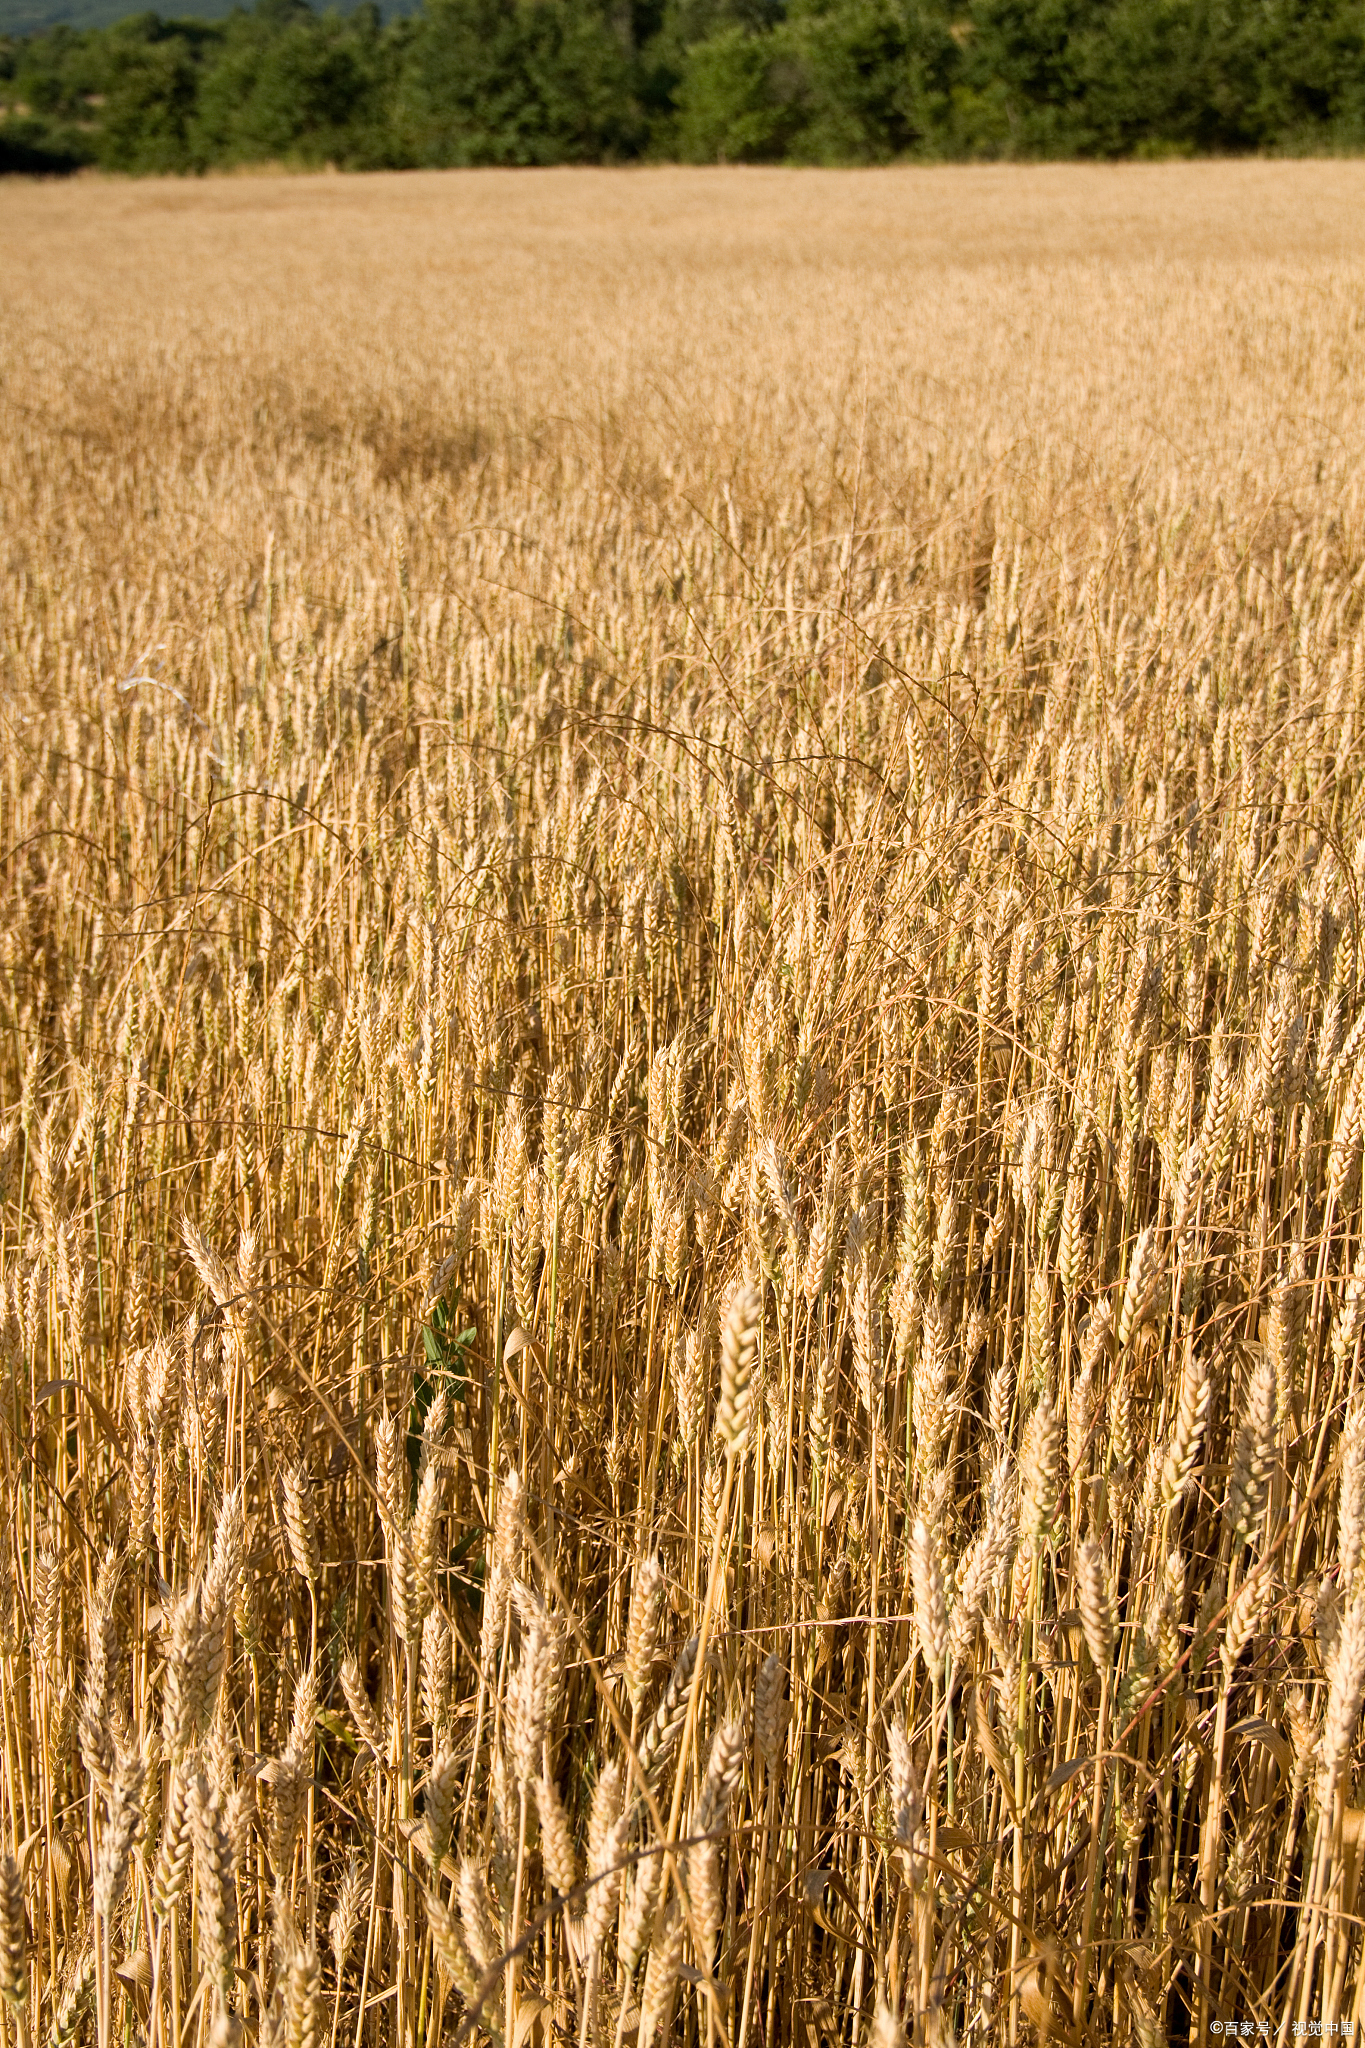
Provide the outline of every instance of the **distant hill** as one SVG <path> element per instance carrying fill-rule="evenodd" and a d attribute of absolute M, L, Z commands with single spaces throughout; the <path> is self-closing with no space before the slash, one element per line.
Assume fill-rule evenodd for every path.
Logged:
<path fill-rule="evenodd" d="M 60 25 L 82 30 L 107 27 L 141 10 L 129 0 L 0 0 L 0 38 L 30 35 Z M 244 0 L 163 0 L 154 10 L 168 18 L 210 20 L 222 19 Z M 419 0 L 380 0 L 380 11 L 385 19 L 414 12 Z M 338 12 L 350 12 L 349 0 L 340 0 Z"/>
<path fill-rule="evenodd" d="M 107 27 L 130 12 L 127 0 L 0 0 L 0 36 L 22 36 L 61 25 L 79 29 Z M 220 18 L 230 11 L 233 0 L 174 0 L 174 6 L 168 10 L 180 16 L 208 19 Z"/>

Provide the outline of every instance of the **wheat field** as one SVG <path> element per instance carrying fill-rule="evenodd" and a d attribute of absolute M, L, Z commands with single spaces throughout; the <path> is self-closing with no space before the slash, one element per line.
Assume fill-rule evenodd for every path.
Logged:
<path fill-rule="evenodd" d="M 1365 166 L 1319 163 L 818 173 L 657 171 L 18 185 L 0 192 L 0 1343 L 1 2003 L 11 2048 L 361 2048 L 1138 2043 L 1351 2032 L 1361 2019 L 1365 1551 Z"/>

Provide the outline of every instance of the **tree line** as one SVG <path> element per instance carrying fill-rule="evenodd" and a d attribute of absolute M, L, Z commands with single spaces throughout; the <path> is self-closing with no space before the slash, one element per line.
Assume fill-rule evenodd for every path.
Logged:
<path fill-rule="evenodd" d="M 0 42 L 0 170 L 64 171 L 88 164 L 131 173 L 192 172 L 262 161 L 355 168 L 615 162 L 645 159 L 869 164 L 905 159 L 1096 158 L 1225 152 L 1298 152 L 1365 148 L 1365 13 L 1358 0 L 678 0 L 425 0 L 414 14 L 385 21 L 374 4 L 318 13 L 302 0 L 262 0 L 217 22 L 138 14 L 102 30 L 60 28 Z"/>

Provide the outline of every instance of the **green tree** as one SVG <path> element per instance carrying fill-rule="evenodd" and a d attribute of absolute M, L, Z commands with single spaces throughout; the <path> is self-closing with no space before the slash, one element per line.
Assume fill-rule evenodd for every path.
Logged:
<path fill-rule="evenodd" d="M 141 173 L 162 173 L 189 170 L 196 165 L 190 142 L 204 44 L 215 33 L 200 24 L 172 24 L 151 13 L 133 17 L 99 37 L 92 72 L 101 99 L 96 145 L 99 164 L 109 169 Z"/>
<path fill-rule="evenodd" d="M 784 18 L 786 0 L 638 0 L 635 16 L 638 90 L 649 122 L 651 154 L 667 159 L 684 153 L 679 130 L 680 93 L 692 50 L 733 29 L 760 36 Z"/>
<path fill-rule="evenodd" d="M 233 16 L 225 28 L 221 55 L 203 81 L 192 137 L 198 159 L 206 164 L 274 160 L 319 164 L 328 161 L 361 166 L 385 163 L 391 155 L 386 106 L 387 72 L 379 14 L 369 5 L 349 16 L 315 15 L 303 0 L 260 0 L 253 13 Z"/>
<path fill-rule="evenodd" d="M 951 145 L 955 153 L 984 156 L 1073 156 L 1089 141 L 1081 90 L 1080 37 L 1104 11 L 1104 0 L 972 0 L 961 38 L 962 61 L 955 88 Z"/>
<path fill-rule="evenodd" d="M 810 4 L 796 8 L 776 37 L 802 75 L 804 119 L 790 147 L 800 161 L 872 163 L 933 150 L 942 130 L 959 55 L 945 10 L 934 0 L 842 0 L 838 5 Z"/>
<path fill-rule="evenodd" d="M 63 174 L 96 160 L 97 109 L 92 105 L 91 57 L 87 38 L 62 25 L 49 31 L 22 39 L 4 38 L 0 48 L 0 173 Z"/>
<path fill-rule="evenodd" d="M 1328 143 L 1357 147 L 1365 137 L 1365 18 L 1355 0 L 1112 0 L 1073 40 L 1079 145 L 1088 153 L 1119 156 L 1163 149 L 1231 153 Z"/>
<path fill-rule="evenodd" d="M 709 162 L 745 162 L 780 157 L 801 121 L 799 102 L 802 81 L 776 67 L 777 52 L 773 36 L 732 24 L 689 48 L 676 92 L 678 152 L 687 160 Z"/>
<path fill-rule="evenodd" d="M 1118 0 L 1077 39 L 1077 63 L 1084 100 L 1089 153 L 1110 157 L 1129 154 L 1135 150 L 1192 149 L 1198 146 L 1201 111 L 1207 104 L 1206 50 L 1190 0 Z"/>
<path fill-rule="evenodd" d="M 630 56 L 619 35 L 593 0 L 430 0 L 408 42 L 399 92 L 397 128 L 403 159 L 420 164 L 538 164 L 611 160 L 634 154 L 643 140 L 643 126 L 632 88 Z"/>
<path fill-rule="evenodd" d="M 945 13 L 935 0 L 838 0 L 817 5 L 808 0 L 765 33 L 731 25 L 689 49 L 678 89 L 677 139 L 680 153 L 695 160 L 743 161 L 786 157 L 802 162 L 875 163 L 931 148 L 945 118 L 958 51 Z"/>

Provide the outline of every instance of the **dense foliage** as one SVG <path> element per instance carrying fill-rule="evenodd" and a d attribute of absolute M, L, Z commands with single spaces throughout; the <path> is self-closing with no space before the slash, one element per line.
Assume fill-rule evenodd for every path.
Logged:
<path fill-rule="evenodd" d="M 122 172 L 181 171 L 268 160 L 360 167 L 658 159 L 877 163 L 899 158 L 1114 157 L 1135 154 L 1351 149 L 1365 143 L 1365 16 L 1354 0 L 971 0 L 962 8 L 947 0 L 427 0 L 417 14 L 385 22 L 376 6 L 317 14 L 302 0 L 262 0 L 218 23 L 140 13 L 103 30 L 62 27 L 0 43 L 0 169 L 57 170 L 92 162 Z"/>

